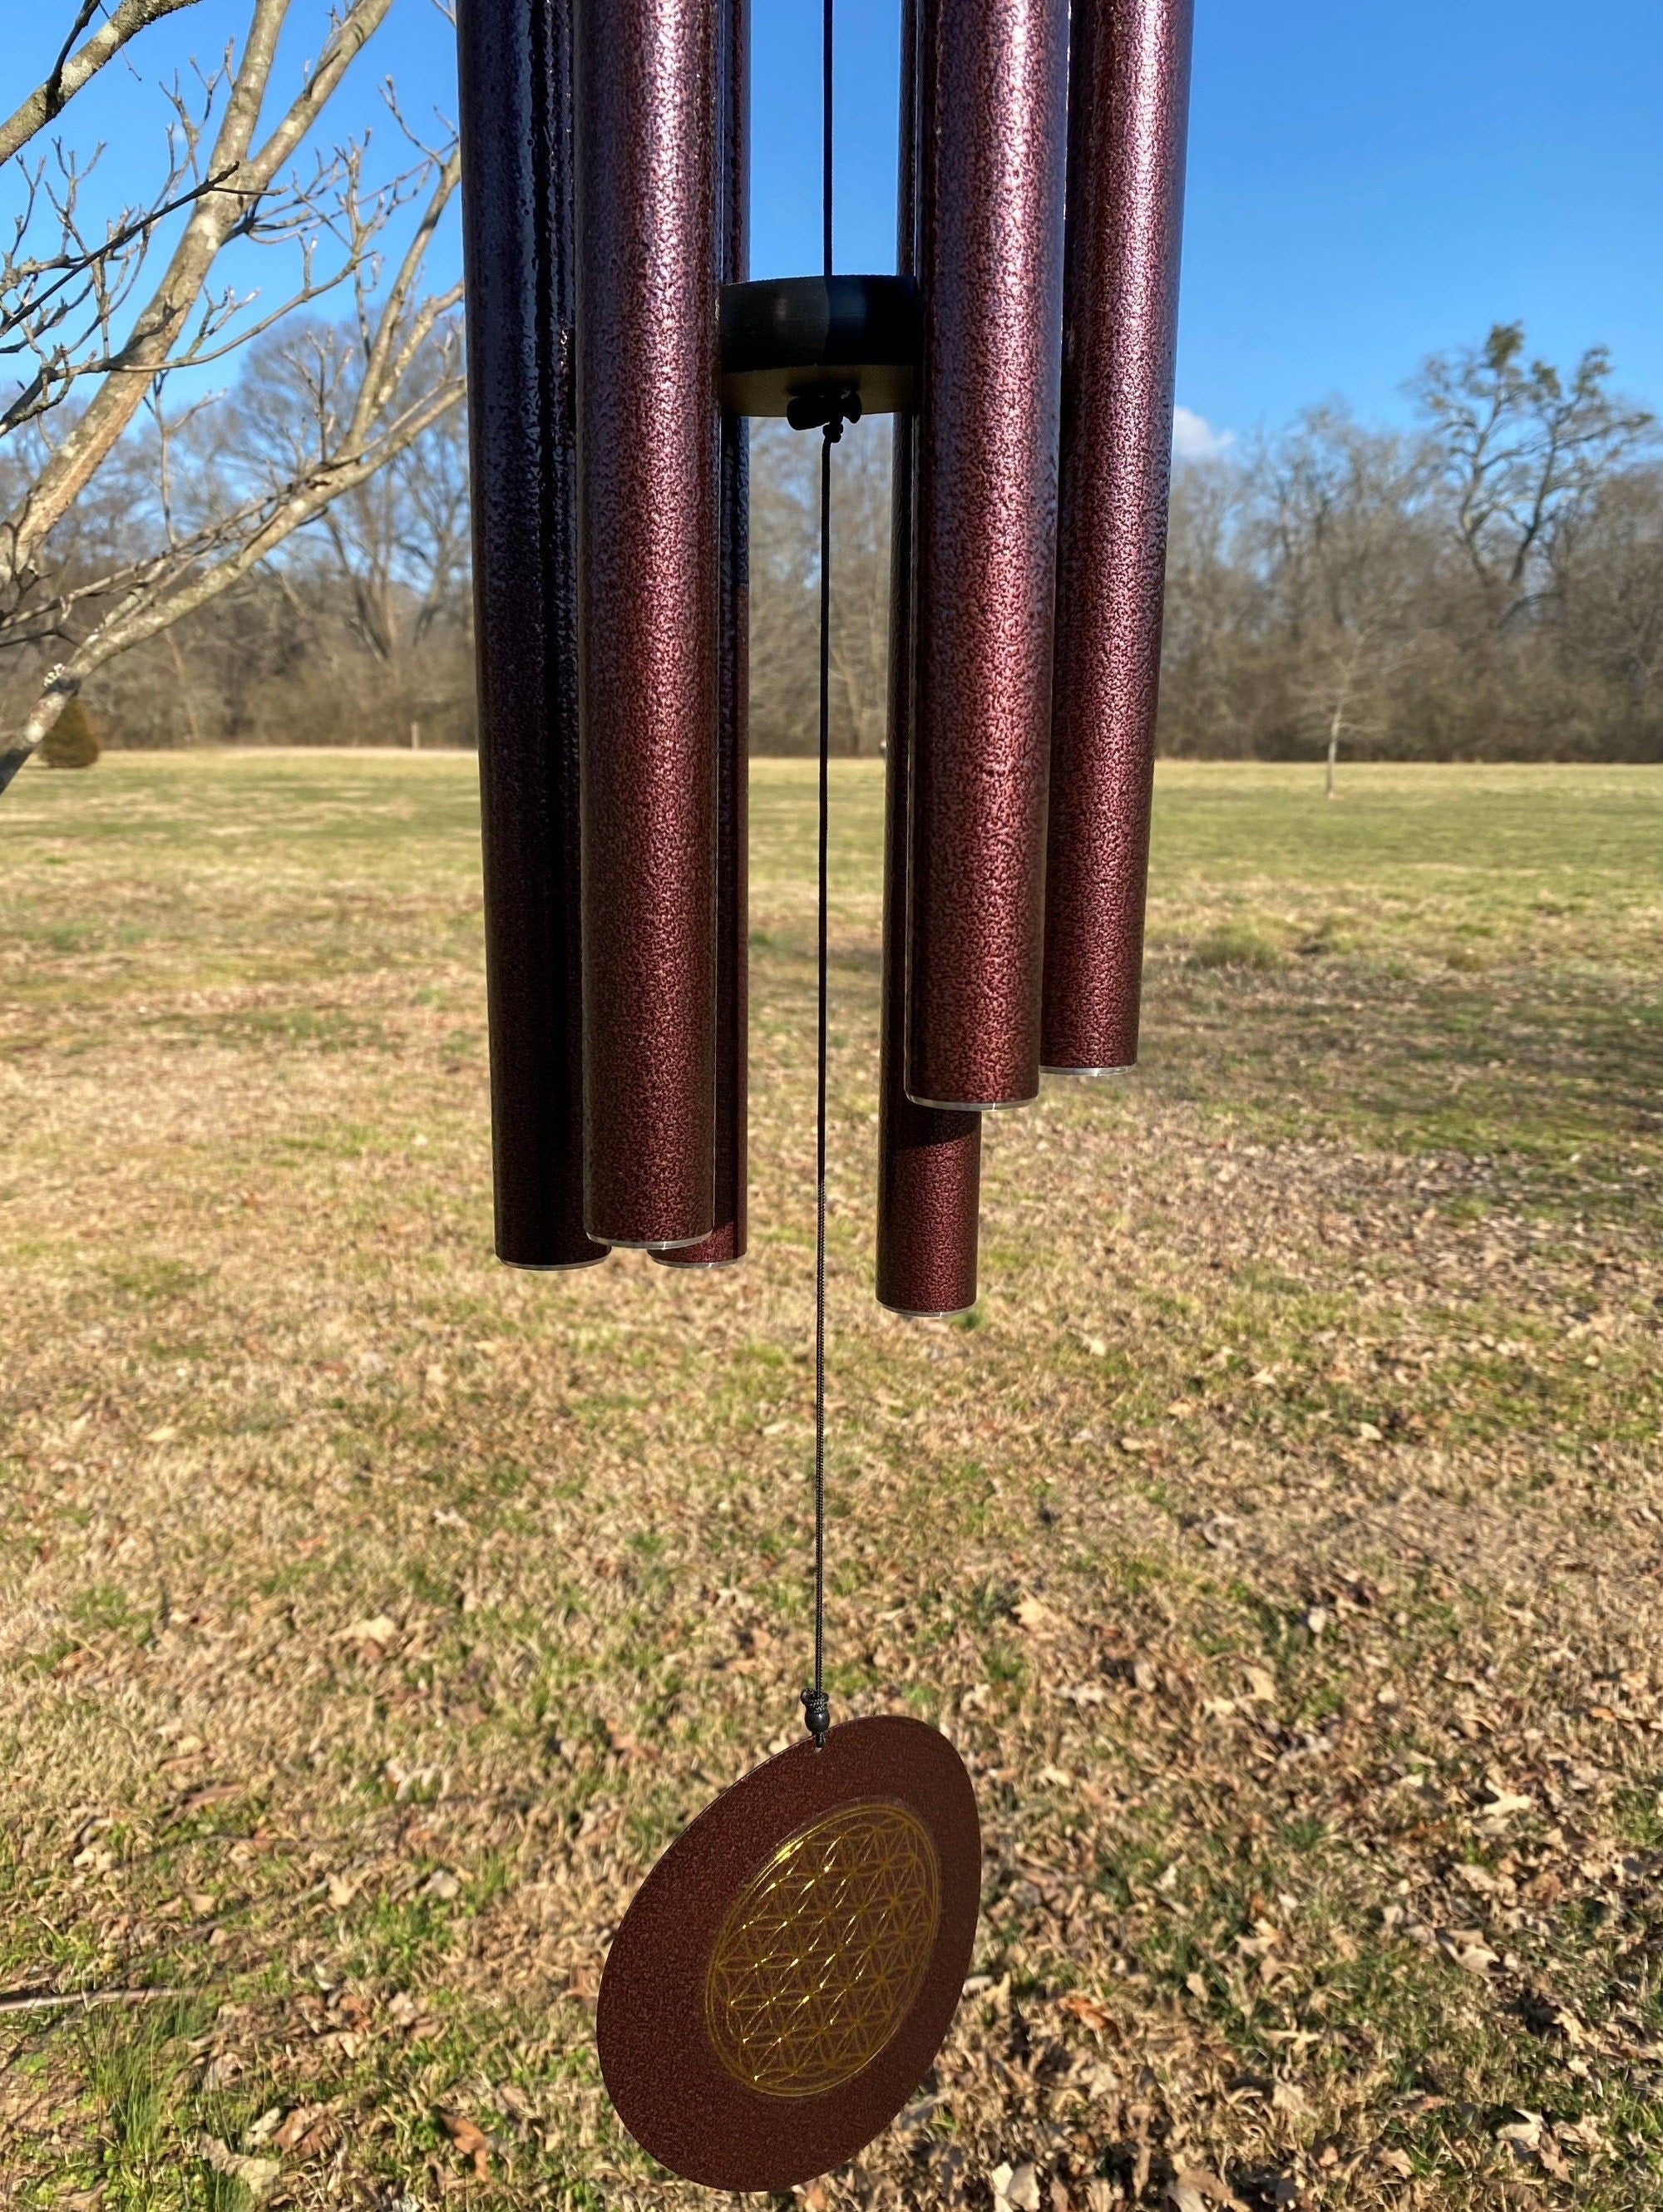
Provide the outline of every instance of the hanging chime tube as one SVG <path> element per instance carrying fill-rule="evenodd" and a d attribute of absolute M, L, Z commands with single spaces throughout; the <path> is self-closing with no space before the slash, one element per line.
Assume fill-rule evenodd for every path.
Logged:
<path fill-rule="evenodd" d="M 478 704 L 496 1249 L 504 1262 L 533 1268 L 587 1265 L 606 1255 L 584 1232 L 574 478 L 570 377 L 573 283 L 570 0 L 463 0 L 458 16 Z"/>
<path fill-rule="evenodd" d="M 1192 16 L 1192 0 L 1075 0 L 1069 133 L 1062 462 L 1042 1058 L 1050 1071 L 1101 1073 L 1136 1060 L 1170 469 L 1177 303 Z"/>
<path fill-rule="evenodd" d="M 748 438 L 745 417 L 725 412 L 721 425 L 716 840 L 715 1227 L 703 1242 L 655 1255 L 667 1264 L 710 1267 L 735 1262 L 746 1249 L 748 989 Z M 748 115 L 749 0 L 725 0 L 722 13 L 719 96 L 722 133 L 717 218 L 720 283 L 742 283 L 748 276 Z"/>
<path fill-rule="evenodd" d="M 967 1310 L 977 1300 L 981 1115 L 917 1105 L 907 1095 L 905 1081 L 905 932 L 909 839 L 908 595 L 903 586 L 910 540 L 912 422 L 902 415 L 896 421 L 890 699 L 886 759 L 884 929 L 880 1043 L 876 1294 L 880 1304 L 911 1316 L 938 1315 Z"/>
<path fill-rule="evenodd" d="M 907 1096 L 905 1078 L 910 745 L 912 678 L 912 593 L 915 440 L 912 416 L 902 412 L 894 422 L 891 602 L 880 1038 L 876 1292 L 880 1304 L 908 1315 L 936 1315 L 968 1310 L 976 1300 L 981 1121 L 978 1115 L 917 1106 Z M 899 193 L 899 268 L 903 275 L 913 273 L 917 163 L 917 0 L 904 0 Z"/>
<path fill-rule="evenodd" d="M 1038 1093 L 1046 793 L 1050 741 L 1067 85 L 1067 0 L 920 0 L 920 167 L 917 228 L 923 323 L 917 437 L 907 1089 L 917 1102 L 980 1109 L 1026 1102 Z"/>
<path fill-rule="evenodd" d="M 697 1243 L 715 1227 L 716 757 L 720 419 L 716 398 L 718 0 L 576 0 L 577 451 L 587 1227 L 610 1243 L 653 1248 Z"/>

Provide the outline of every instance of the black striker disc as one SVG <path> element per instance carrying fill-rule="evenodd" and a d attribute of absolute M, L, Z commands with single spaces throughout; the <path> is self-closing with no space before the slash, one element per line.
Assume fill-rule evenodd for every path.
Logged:
<path fill-rule="evenodd" d="M 696 2184 L 736 2191 L 783 2191 L 845 2162 L 896 2116 L 928 2071 L 950 2023 L 970 1965 L 979 1905 L 981 1844 L 973 1789 L 959 1755 L 940 1733 L 911 1718 L 878 1716 L 833 1727 L 819 1751 L 807 1739 L 757 1768 L 705 1809 L 653 1867 L 616 1934 L 600 1990 L 596 2038 L 606 2087 L 629 2132 L 667 2167 Z"/>

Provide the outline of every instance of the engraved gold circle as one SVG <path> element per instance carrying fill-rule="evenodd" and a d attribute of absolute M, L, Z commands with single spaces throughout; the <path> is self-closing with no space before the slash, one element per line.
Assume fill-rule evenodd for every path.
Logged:
<path fill-rule="evenodd" d="M 823 2094 L 861 2072 L 892 2039 L 917 1996 L 934 1947 L 940 1919 L 940 1877 L 935 1850 L 929 1832 L 907 1808 L 892 1802 L 865 1801 L 838 1808 L 789 1838 L 742 1890 L 722 1923 L 705 1978 L 705 2013 L 711 2042 L 726 2070 L 751 2088 L 782 2099 Z"/>

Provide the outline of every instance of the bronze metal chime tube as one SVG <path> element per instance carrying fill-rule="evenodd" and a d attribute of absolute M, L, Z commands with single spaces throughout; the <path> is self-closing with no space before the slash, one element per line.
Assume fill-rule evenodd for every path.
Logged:
<path fill-rule="evenodd" d="M 1068 0 L 919 0 L 917 247 L 923 329 L 917 421 L 906 1089 L 918 1103 L 982 1109 L 1032 1101 L 1039 1091 L 1045 847 L 1050 739 L 1067 101 Z"/>
<path fill-rule="evenodd" d="M 696 1244 L 716 1227 L 717 652 L 721 438 L 716 358 L 719 10 L 716 0 L 576 0 L 579 629 L 587 1227 L 606 1242 L 649 1248 Z"/>
<path fill-rule="evenodd" d="M 462 101 L 498 1250 L 519 1265 L 576 1266 L 630 1244 L 682 1267 L 726 1265 L 746 1250 L 747 414 L 770 413 L 807 429 L 896 410 L 880 1123 L 878 1297 L 905 1313 L 954 1312 L 975 1301 L 981 1113 L 1033 1098 L 1041 1071 L 1103 1071 L 1135 1059 L 1160 619 L 1191 0 L 904 0 L 899 274 L 746 281 L 748 0 L 461 0 Z"/>
<path fill-rule="evenodd" d="M 574 475 L 570 372 L 574 274 L 570 116 L 571 31 L 570 0 L 461 0 L 459 33 L 478 677 L 496 1250 L 508 1264 L 539 1269 L 588 1265 L 606 1255 L 584 1232 Z"/>
<path fill-rule="evenodd" d="M 886 789 L 884 942 L 880 1015 L 876 1294 L 880 1304 L 909 1316 L 937 1316 L 966 1311 L 977 1302 L 981 1115 L 918 1105 L 907 1096 L 905 1083 L 905 914 L 909 821 L 909 594 L 897 588 L 892 602 L 890 699 Z M 893 558 L 898 575 L 910 555 L 911 422 L 903 415 L 896 422 Z"/>
<path fill-rule="evenodd" d="M 745 416 L 728 408 L 721 419 L 717 726 L 714 1227 L 701 1243 L 654 1255 L 665 1264 L 708 1267 L 736 1262 L 746 1250 L 748 997 L 748 429 Z M 723 286 L 744 282 L 748 275 L 749 0 L 722 0 L 719 63 L 718 275 Z"/>
<path fill-rule="evenodd" d="M 906 949 L 912 679 L 912 586 L 915 446 L 913 416 L 905 410 L 896 415 L 893 431 L 888 724 L 886 741 L 883 942 L 880 1015 L 876 1294 L 880 1304 L 910 1316 L 966 1311 L 976 1302 L 981 1126 L 980 1115 L 917 1105 L 907 1095 L 905 1079 Z M 901 275 L 914 276 L 917 151 L 917 0 L 905 0 L 903 10 L 898 260 Z"/>
<path fill-rule="evenodd" d="M 1100 1073 L 1131 1066 L 1137 1056 L 1144 915 L 1161 630 L 1192 0 L 1073 0 L 1060 519 L 1042 1059 L 1050 1071 Z"/>

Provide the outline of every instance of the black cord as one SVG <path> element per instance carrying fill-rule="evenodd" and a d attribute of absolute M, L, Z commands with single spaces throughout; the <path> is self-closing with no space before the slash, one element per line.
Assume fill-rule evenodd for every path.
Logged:
<path fill-rule="evenodd" d="M 825 1518 L 825 1272 L 828 1060 L 828 972 L 831 538 L 832 447 L 842 434 L 843 417 L 835 412 L 824 426 L 820 456 L 819 697 L 817 1096 L 814 1366 L 814 1500 L 813 1685 L 801 1693 L 806 1723 L 818 1749 L 823 1746 L 830 1723 L 829 1698 L 824 1686 Z M 825 275 L 833 274 L 833 0 L 823 0 L 823 244 Z"/>
<path fill-rule="evenodd" d="M 828 278 L 833 275 L 833 82 L 834 0 L 824 0 L 822 75 L 823 115 L 822 183 L 823 209 L 823 270 Z"/>

